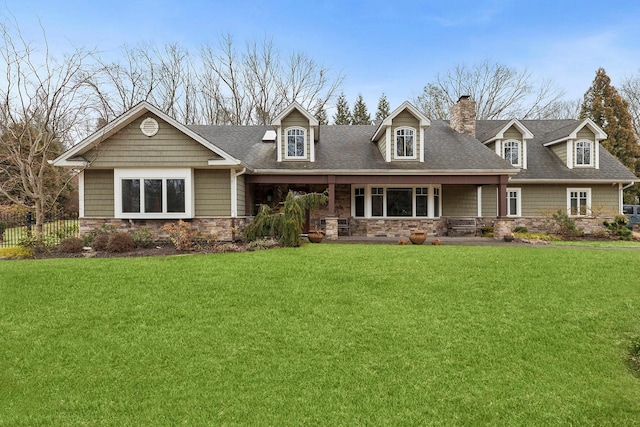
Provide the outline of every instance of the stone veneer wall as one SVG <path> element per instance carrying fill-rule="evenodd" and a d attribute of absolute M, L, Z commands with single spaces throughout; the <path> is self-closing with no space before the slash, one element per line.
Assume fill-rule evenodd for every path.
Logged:
<path fill-rule="evenodd" d="M 79 218 L 80 236 L 87 235 L 92 231 L 98 229 L 107 224 L 115 227 L 120 231 L 132 232 L 144 228 L 148 229 L 156 240 L 168 240 L 168 234 L 161 228 L 166 224 L 174 223 L 178 220 L 126 220 L 110 218 Z M 214 218 L 197 218 L 184 221 L 191 224 L 193 229 L 205 233 L 216 233 L 218 241 L 235 241 L 243 238 L 243 232 L 246 224 L 250 222 L 251 218 L 244 217 L 240 218 L 220 217 Z"/>
<path fill-rule="evenodd" d="M 391 237 L 395 238 L 408 237 L 411 232 L 415 230 L 422 230 L 429 236 L 441 236 L 446 234 L 446 219 L 419 219 L 415 218 L 399 219 L 380 218 L 370 219 L 351 218 L 350 223 L 352 236 L 375 237 Z"/>
<path fill-rule="evenodd" d="M 521 217 L 509 218 L 512 229 L 518 227 L 526 227 L 529 232 L 548 232 L 550 224 L 550 217 L 545 216 L 543 217 Z M 603 221 L 612 221 L 614 216 L 602 216 L 600 217 L 573 217 L 577 228 L 583 231 L 587 235 L 604 230 Z M 495 217 L 483 217 L 478 219 L 477 223 L 479 228 L 486 227 L 494 227 L 497 220 Z M 504 223 L 500 226 L 504 229 Z M 506 230 L 501 230 L 501 232 L 506 232 Z"/>

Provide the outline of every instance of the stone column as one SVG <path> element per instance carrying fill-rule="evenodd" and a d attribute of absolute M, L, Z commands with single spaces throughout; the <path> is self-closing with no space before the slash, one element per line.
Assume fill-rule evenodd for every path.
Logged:
<path fill-rule="evenodd" d="M 505 235 L 511 234 L 513 229 L 514 219 L 512 218 L 496 218 L 494 225 L 494 239 L 498 240 L 502 240 Z"/>
<path fill-rule="evenodd" d="M 327 240 L 338 240 L 338 218 L 336 217 L 328 217 L 326 218 L 325 219 L 326 227 L 325 232 L 325 236 Z"/>

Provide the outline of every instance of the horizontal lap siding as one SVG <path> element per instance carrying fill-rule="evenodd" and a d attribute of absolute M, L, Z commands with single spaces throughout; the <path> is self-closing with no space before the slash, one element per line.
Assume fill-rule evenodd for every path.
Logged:
<path fill-rule="evenodd" d="M 477 190 L 475 185 L 445 185 L 442 189 L 442 196 L 443 216 L 477 216 Z"/>
<path fill-rule="evenodd" d="M 227 216 L 231 215 L 231 197 L 230 174 L 229 170 L 194 170 L 195 204 L 195 215 L 199 217 L 214 216 Z"/>
<path fill-rule="evenodd" d="M 114 216 L 114 179 L 113 170 L 84 170 L 84 217 L 110 217 Z"/>
<path fill-rule="evenodd" d="M 497 186 L 482 186 L 482 216 L 497 216 Z"/>
<path fill-rule="evenodd" d="M 91 163 L 90 167 L 95 168 L 150 167 L 206 167 L 209 159 L 220 157 L 199 143 L 188 137 L 164 121 L 153 115 L 145 115 L 130 124 L 94 149 L 83 155 Z M 153 137 L 146 137 L 140 130 L 141 121 L 148 117 L 152 117 L 159 122 L 159 132 Z"/>
<path fill-rule="evenodd" d="M 519 186 L 515 183 L 509 187 L 517 188 L 521 188 L 522 206 L 522 216 L 534 216 L 547 215 L 558 210 L 567 210 L 567 188 L 591 188 L 592 198 L 591 203 L 594 211 L 600 213 L 613 213 L 618 211 L 619 207 L 619 194 L 617 186 L 605 185 L 596 185 L 582 184 L 578 183 L 573 185 L 525 185 Z"/>
<path fill-rule="evenodd" d="M 237 182 L 237 215 L 243 216 L 245 212 L 245 175 L 239 175 Z"/>
<path fill-rule="evenodd" d="M 564 142 L 552 146 L 551 148 L 554 153 L 565 163 L 567 162 L 567 146 L 566 142 Z"/>
<path fill-rule="evenodd" d="M 607 215 L 611 215 L 619 213 L 620 207 L 620 193 L 617 185 L 614 186 L 610 185 L 601 185 L 597 186 L 591 186 L 592 192 L 592 210 L 596 213 L 601 213 Z"/>
<path fill-rule="evenodd" d="M 513 140 L 522 141 L 522 135 L 518 129 L 514 126 L 511 126 L 504 134 L 504 140 Z"/>

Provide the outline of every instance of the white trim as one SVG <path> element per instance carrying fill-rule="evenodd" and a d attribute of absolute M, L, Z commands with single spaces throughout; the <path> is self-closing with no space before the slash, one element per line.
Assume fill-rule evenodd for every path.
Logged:
<path fill-rule="evenodd" d="M 438 184 L 396 184 L 392 185 L 372 184 L 360 184 L 356 185 L 352 185 L 351 192 L 351 216 L 355 218 L 368 219 L 429 219 L 440 218 L 442 214 L 442 185 Z M 405 188 L 412 190 L 412 216 L 387 216 L 387 189 Z M 427 188 L 427 216 L 416 216 L 416 188 Z M 372 191 L 373 188 L 381 188 L 383 191 L 382 195 L 383 203 L 383 216 L 372 216 L 372 200 L 373 196 Z M 364 196 L 365 198 L 364 217 L 356 217 L 355 208 L 355 192 L 356 188 L 364 188 L 365 192 Z M 434 216 L 435 210 L 435 190 L 439 190 L 439 199 L 438 210 L 440 216 Z"/>
<path fill-rule="evenodd" d="M 297 126 L 292 126 L 284 129 L 284 138 L 285 136 L 284 145 L 284 152 L 286 160 L 307 160 L 308 158 L 307 145 L 309 133 L 307 129 L 303 127 Z M 303 131 L 303 156 L 291 156 L 287 153 L 289 152 L 288 147 L 288 139 L 289 135 L 287 134 L 291 131 Z"/>
<path fill-rule="evenodd" d="M 426 133 L 424 128 L 420 128 L 419 130 L 420 138 L 420 162 L 424 163 L 425 159 L 424 151 L 425 143 L 425 133 Z"/>
<path fill-rule="evenodd" d="M 274 126 L 281 126 L 281 121 L 291 113 L 295 109 L 299 111 L 309 122 L 309 125 L 315 127 L 319 126 L 319 121 L 311 114 L 297 102 L 295 101 L 291 104 L 273 119 L 272 124 Z"/>
<path fill-rule="evenodd" d="M 593 152 L 595 161 L 594 164 L 595 169 L 599 169 L 600 163 L 600 158 L 599 153 L 600 143 L 597 141 L 595 141 L 593 145 Z"/>
<path fill-rule="evenodd" d="M 230 175 L 231 209 L 231 217 L 234 218 L 237 216 L 237 206 L 238 202 L 237 197 L 237 177 L 235 169 L 230 169 Z"/>
<path fill-rule="evenodd" d="M 528 164 L 527 157 L 527 142 L 528 141 L 524 140 L 522 142 L 522 154 L 521 152 L 522 158 L 522 163 L 521 168 L 523 169 L 527 169 Z"/>
<path fill-rule="evenodd" d="M 573 140 L 569 139 L 568 141 L 567 139 L 567 166 L 569 169 L 573 169 L 574 163 L 574 149 Z"/>
<path fill-rule="evenodd" d="M 506 196 L 507 204 L 507 217 L 518 217 L 522 216 L 521 203 L 522 201 L 521 188 L 507 187 L 506 192 L 507 192 Z M 509 209 L 510 205 L 509 194 L 511 192 L 516 192 L 516 213 L 509 214 Z"/>
<path fill-rule="evenodd" d="M 115 168 L 114 173 L 114 217 L 121 219 L 186 219 L 193 218 L 195 210 L 194 203 L 194 182 L 193 170 L 188 168 L 146 169 L 129 169 Z M 142 180 L 147 179 L 185 179 L 185 212 L 181 213 L 170 213 L 166 212 L 166 189 L 163 184 L 163 213 L 144 213 L 144 185 L 141 185 L 140 208 L 140 213 L 129 213 L 122 212 L 122 188 L 121 181 L 124 179 L 138 179 Z"/>
<path fill-rule="evenodd" d="M 622 214 L 623 210 L 623 206 L 624 202 L 623 197 L 623 187 L 622 183 L 619 183 L 618 186 L 619 192 L 618 196 L 619 200 L 619 208 L 618 213 Z"/>
<path fill-rule="evenodd" d="M 482 217 L 482 186 L 478 185 L 477 188 L 477 215 L 478 217 Z"/>
<path fill-rule="evenodd" d="M 528 139 L 532 139 L 534 136 L 518 119 L 513 119 L 504 126 L 501 129 L 495 136 L 483 142 L 485 144 L 489 143 L 495 140 L 500 140 L 504 139 L 504 133 L 513 126 L 515 126 L 522 136 L 523 141 Z"/>
<path fill-rule="evenodd" d="M 517 158 L 517 162 L 514 164 L 509 161 L 509 163 L 513 166 L 517 167 L 521 167 L 522 163 L 522 141 L 521 141 L 514 139 L 507 139 L 509 140 L 502 141 L 501 157 L 506 160 L 506 153 L 505 155 L 506 144 L 510 143 L 513 144 L 513 143 L 517 144 L 518 155 Z"/>
<path fill-rule="evenodd" d="M 543 144 L 545 147 L 557 144 L 567 140 L 573 139 L 574 140 L 578 138 L 578 133 L 582 128 L 587 127 L 594 133 L 595 137 L 595 141 L 598 142 L 607 138 L 607 134 L 596 124 L 589 118 L 585 119 L 576 126 L 573 131 L 566 136 L 557 139 Z"/>
<path fill-rule="evenodd" d="M 417 140 L 416 136 L 417 133 L 415 128 L 408 126 L 401 126 L 395 128 L 393 132 L 393 160 L 413 160 L 417 159 Z M 409 156 L 398 156 L 398 148 L 397 144 L 398 134 L 399 131 L 406 131 L 409 130 L 412 132 L 412 138 L 411 138 L 413 146 L 413 155 Z M 405 138 L 408 135 L 404 135 Z"/>
<path fill-rule="evenodd" d="M 280 162 L 282 161 L 283 145 L 282 131 L 281 127 L 277 127 L 277 161 Z"/>
<path fill-rule="evenodd" d="M 408 101 L 405 101 L 385 118 L 378 127 L 372 136 L 371 141 L 375 142 L 380 138 L 382 129 L 390 127 L 394 118 L 403 111 L 408 110 L 419 122 L 419 127 L 424 128 L 430 126 L 431 122 L 427 117 Z"/>
<path fill-rule="evenodd" d="M 591 194 L 591 188 L 582 187 L 581 189 L 577 187 L 573 188 L 569 187 L 566 193 L 567 201 L 566 199 L 567 207 L 567 214 L 571 217 L 587 217 L 591 215 L 591 205 L 592 207 L 591 199 L 592 201 Z M 587 212 L 583 215 L 577 214 L 571 214 L 571 192 L 578 192 L 578 198 L 580 192 L 586 192 L 586 199 L 587 197 L 586 204 L 586 208 Z"/>
<path fill-rule="evenodd" d="M 84 170 L 81 170 L 78 174 L 78 194 L 79 210 L 78 214 L 81 219 L 85 216 L 85 183 Z"/>
<path fill-rule="evenodd" d="M 386 138 L 386 150 L 385 161 L 389 163 L 392 159 L 392 132 L 391 127 L 387 127 L 385 132 Z"/>
<path fill-rule="evenodd" d="M 495 140 L 495 153 L 502 158 L 503 158 L 503 156 L 501 152 L 502 148 L 502 140 L 498 139 L 499 140 Z"/>
<path fill-rule="evenodd" d="M 312 126 L 309 130 L 309 147 L 310 151 L 309 156 L 309 161 L 311 162 L 315 162 L 315 134 L 314 129 Z"/>
<path fill-rule="evenodd" d="M 577 168 L 594 168 L 595 164 L 595 153 L 594 155 L 595 142 L 587 139 L 580 139 L 573 142 L 574 158 L 573 156 L 575 162 L 574 166 Z M 581 143 L 589 143 L 590 147 L 590 162 L 585 164 L 578 164 L 577 161 L 578 157 L 577 152 L 578 147 L 576 146 Z"/>

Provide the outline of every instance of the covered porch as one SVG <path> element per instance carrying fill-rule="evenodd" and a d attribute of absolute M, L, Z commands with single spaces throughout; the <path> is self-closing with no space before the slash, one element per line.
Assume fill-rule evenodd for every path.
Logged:
<path fill-rule="evenodd" d="M 447 219 L 453 217 L 507 217 L 507 189 L 508 175 L 292 175 L 247 175 L 245 181 L 245 215 L 254 216 L 260 203 L 275 207 L 283 201 L 289 191 L 312 192 L 327 192 L 329 199 L 327 205 L 307 214 L 307 223 L 305 229 L 325 228 L 327 239 L 336 239 L 340 236 L 380 237 L 395 238 L 404 237 L 413 230 L 420 229 L 433 236 L 443 236 L 447 234 Z M 348 227 L 343 226 L 346 220 Z"/>

